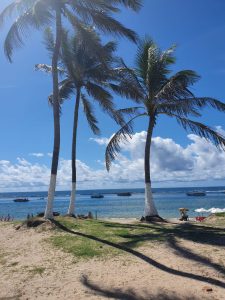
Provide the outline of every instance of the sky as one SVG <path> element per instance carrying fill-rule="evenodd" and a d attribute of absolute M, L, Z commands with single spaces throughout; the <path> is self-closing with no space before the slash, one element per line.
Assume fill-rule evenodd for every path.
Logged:
<path fill-rule="evenodd" d="M 1 29 L 0 40 L 0 63 L 1 67 L 0 96 L 0 192 L 13 191 L 30 191 L 47 190 L 50 174 L 51 155 L 53 144 L 53 121 L 52 110 L 48 103 L 47 98 L 51 91 L 51 76 L 33 70 L 36 63 L 49 63 L 50 60 L 42 42 L 42 34 L 34 31 L 28 32 L 24 39 L 24 46 L 14 53 L 12 65 L 8 62 L 4 54 L 3 45 L 4 39 L 10 24 L 9 19 L 6 25 Z M 152 37 L 162 49 L 166 49 L 173 44 L 177 45 L 176 55 L 177 59 L 174 72 L 183 69 L 194 69 L 201 77 L 200 81 L 192 87 L 192 91 L 198 96 L 210 96 L 225 102 L 225 24 L 224 16 L 225 6 L 225 0 L 143 0 L 143 7 L 138 14 L 124 9 L 115 17 L 126 26 L 134 30 L 142 37 L 147 34 Z M 190 132 L 186 132 L 173 120 L 161 117 L 155 129 L 153 143 L 152 168 L 151 173 L 154 187 L 199 186 L 224 185 L 225 177 L 225 154 Z M 145 120 L 135 122 L 135 135 L 130 143 L 122 145 L 122 153 L 112 166 L 111 172 L 107 173 L 104 166 L 104 154 L 107 141 L 118 128 L 115 123 L 101 112 L 97 105 L 96 112 L 101 130 L 101 136 L 96 138 L 87 125 L 81 109 L 80 113 L 77 154 L 78 176 L 78 189 L 103 188 L 144 187 L 143 156 L 144 142 L 147 125 Z M 57 190 L 66 190 L 70 188 L 71 172 L 70 164 L 74 99 L 64 102 L 61 119 L 61 136 L 62 134 Z M 225 115 L 210 109 L 205 109 L 201 121 L 207 124 L 223 133 L 225 129 Z M 122 57 L 128 65 L 133 66 L 137 46 L 124 39 L 118 39 L 118 55 Z M 115 101 L 119 107 L 132 106 L 132 101 L 115 97 Z M 0 4 L 0 12 L 5 6 L 9 0 L 3 0 Z M 116 37 L 108 36 L 103 40 L 112 40 Z"/>

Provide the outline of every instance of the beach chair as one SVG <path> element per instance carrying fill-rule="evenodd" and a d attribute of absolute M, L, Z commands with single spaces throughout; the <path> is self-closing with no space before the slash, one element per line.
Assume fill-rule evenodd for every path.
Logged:
<path fill-rule="evenodd" d="M 205 221 L 203 220 L 207 217 L 201 216 L 197 216 L 196 219 L 196 221 L 200 222 Z"/>

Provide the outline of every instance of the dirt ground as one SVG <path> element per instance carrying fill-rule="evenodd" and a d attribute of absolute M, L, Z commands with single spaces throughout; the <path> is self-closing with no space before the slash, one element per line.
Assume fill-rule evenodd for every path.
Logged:
<path fill-rule="evenodd" d="M 12 224 L 0 225 L 0 300 L 19 299 L 23 300 L 28 299 L 78 299 L 129 299 L 133 300 L 154 299 L 168 299 L 172 300 L 181 299 L 216 299 L 220 300 L 225 299 L 225 249 L 222 245 L 198 243 L 181 239 L 172 238 L 170 242 L 150 242 L 146 245 L 135 249 L 133 253 L 121 252 L 121 255 L 109 258 L 97 258 L 86 260 L 79 260 L 69 254 L 64 253 L 60 250 L 54 248 L 45 240 L 52 235 L 52 231 L 39 232 L 35 229 L 16 230 Z"/>

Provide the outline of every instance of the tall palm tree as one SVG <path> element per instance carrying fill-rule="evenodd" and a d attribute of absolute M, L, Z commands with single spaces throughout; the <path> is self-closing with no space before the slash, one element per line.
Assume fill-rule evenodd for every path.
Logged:
<path fill-rule="evenodd" d="M 85 28 L 89 25 L 93 26 L 106 33 L 110 33 L 126 37 L 135 42 L 137 38 L 136 34 L 131 30 L 125 27 L 119 22 L 112 17 L 112 14 L 119 12 L 119 6 L 122 5 L 136 11 L 141 7 L 141 0 L 106 0 L 102 1 L 96 0 L 84 0 L 80 1 L 76 0 L 14 0 L 0 13 L 0 27 L 4 23 L 6 18 L 13 16 L 15 20 L 9 30 L 5 40 L 4 49 L 9 61 L 12 61 L 13 49 L 20 47 L 23 43 L 23 36 L 29 28 L 33 28 L 40 29 L 50 23 L 54 22 L 56 32 L 54 44 L 54 53 L 52 57 L 53 103 L 54 131 L 54 141 L 50 181 L 47 204 L 45 212 L 45 218 L 53 218 L 53 203 L 55 190 L 60 147 L 60 125 L 59 91 L 58 86 L 59 82 L 58 77 L 58 61 L 61 44 L 62 28 L 62 17 L 65 17 L 71 24 L 75 31 L 82 35 L 89 36 L 89 31 Z"/>
<path fill-rule="evenodd" d="M 63 31 L 62 38 L 62 47 L 59 60 L 60 67 L 59 71 L 62 75 L 63 79 L 59 84 L 60 103 L 62 104 L 65 100 L 76 94 L 74 113 L 72 144 L 71 159 L 72 169 L 72 184 L 70 202 L 68 211 L 68 215 L 73 216 L 75 211 L 75 202 L 77 177 L 76 166 L 76 155 L 77 135 L 79 111 L 80 103 L 82 103 L 84 112 L 88 123 L 93 133 L 99 135 L 100 131 L 97 120 L 94 114 L 92 104 L 88 96 L 95 102 L 97 102 L 103 110 L 119 123 L 122 121 L 116 113 L 115 109 L 109 89 L 112 84 L 115 89 L 116 84 L 115 72 L 113 68 L 116 60 L 113 55 L 117 45 L 113 42 L 102 45 L 98 34 L 90 27 L 90 34 L 92 34 L 92 38 L 98 46 L 99 51 L 95 52 L 92 51 L 92 44 L 89 39 L 87 40 L 82 36 L 75 35 L 70 37 L 67 31 Z M 54 40 L 53 33 L 49 27 L 45 32 L 45 44 L 47 49 L 52 53 L 54 50 Z M 37 70 L 41 70 L 48 73 L 52 72 L 52 67 L 45 64 L 39 64 L 35 66 Z M 52 94 L 50 97 L 50 102 L 52 102 Z"/>
<path fill-rule="evenodd" d="M 206 125 L 190 119 L 191 116 L 196 117 L 201 117 L 200 109 L 208 105 L 220 111 L 225 111 L 225 104 L 215 99 L 204 97 L 195 97 L 189 88 L 193 84 L 200 78 L 193 70 L 183 70 L 172 75 L 170 68 L 175 62 L 174 51 L 174 46 L 163 52 L 158 47 L 151 39 L 147 37 L 139 45 L 136 58 L 136 69 L 129 69 L 124 63 L 124 67 L 120 70 L 122 79 L 121 85 L 129 86 L 136 91 L 138 106 L 119 110 L 121 113 L 130 116 L 129 122 L 128 120 L 111 139 L 106 149 L 106 167 L 109 171 L 112 162 L 120 150 L 120 141 L 132 138 L 133 130 L 132 123 L 136 118 L 143 117 L 147 118 L 147 131 L 144 160 L 145 186 L 145 203 L 144 216 L 145 220 L 152 220 L 153 217 L 159 217 L 152 195 L 150 169 L 150 153 L 153 131 L 161 115 L 165 115 L 171 118 L 175 118 L 180 125 L 186 130 L 190 130 L 196 134 L 211 141 L 217 146 L 225 147 L 225 138 Z"/>

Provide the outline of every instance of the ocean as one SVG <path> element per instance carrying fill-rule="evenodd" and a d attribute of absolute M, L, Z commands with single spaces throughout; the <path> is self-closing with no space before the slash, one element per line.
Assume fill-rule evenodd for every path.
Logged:
<path fill-rule="evenodd" d="M 96 218 L 102 218 L 113 217 L 117 218 L 128 217 L 140 218 L 142 216 L 144 207 L 144 189 L 137 189 L 95 190 L 87 190 L 77 191 L 76 206 L 76 214 L 86 214 L 91 211 Z M 189 216 L 194 217 L 198 215 L 194 210 L 198 208 L 202 208 L 209 209 L 213 207 L 225 209 L 225 187 L 215 187 L 188 188 L 153 188 L 153 196 L 159 213 L 162 217 L 169 218 L 179 217 L 179 207 L 185 207 L 189 208 Z M 12 193 L 0 193 L 0 217 L 9 215 L 15 219 L 22 219 L 26 218 L 28 214 L 36 214 L 44 211 L 47 197 L 47 192 L 16 192 Z M 63 191 L 55 193 L 54 211 L 60 212 L 62 214 L 66 214 L 69 203 L 70 195 L 70 191 Z M 186 195 L 187 191 L 200 190 L 206 192 L 206 196 L 191 197 Z M 17 198 L 25 198 L 29 198 L 30 202 L 18 203 L 12 201 Z M 99 193 L 104 195 L 104 198 L 99 199 L 91 198 L 92 193 Z M 124 192 L 127 191 L 131 192 L 132 196 L 118 196 L 117 193 Z"/>

